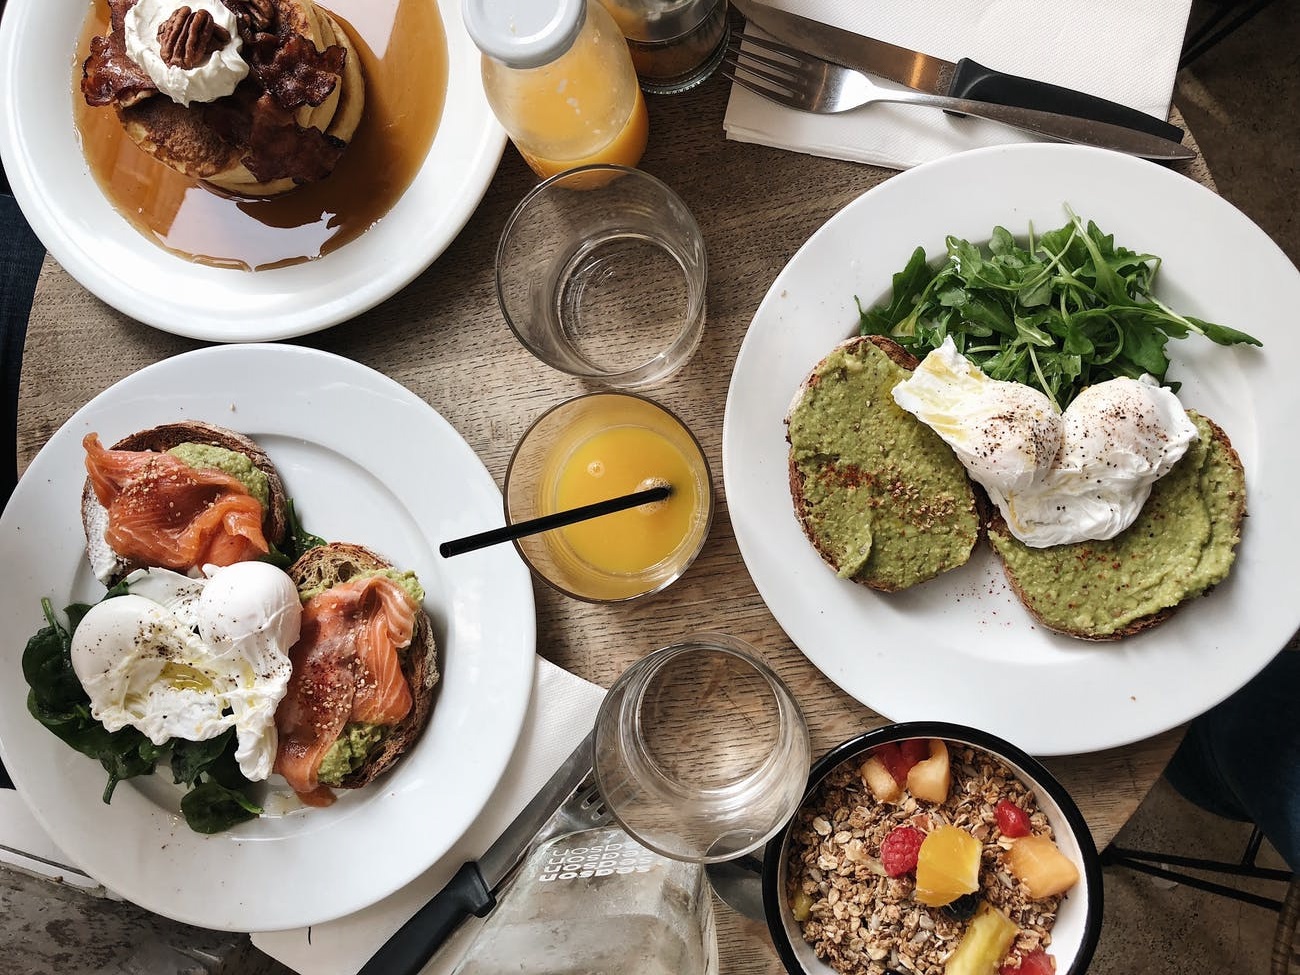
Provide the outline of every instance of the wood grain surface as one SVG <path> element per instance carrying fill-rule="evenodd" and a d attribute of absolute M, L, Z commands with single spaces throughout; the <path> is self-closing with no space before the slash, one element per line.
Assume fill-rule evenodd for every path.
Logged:
<path fill-rule="evenodd" d="M 892 174 L 887 170 L 726 141 L 721 130 L 727 84 L 718 77 L 694 92 L 650 100 L 652 138 L 641 167 L 672 185 L 700 221 L 709 251 L 708 318 L 701 347 L 685 368 L 649 393 L 683 417 L 701 441 L 714 473 L 717 511 L 704 552 L 682 579 L 659 596 L 625 605 L 599 606 L 579 603 L 537 584 L 537 644 L 544 657 L 605 686 L 638 657 L 699 628 L 722 630 L 753 644 L 793 690 L 807 715 L 815 755 L 885 719 L 850 698 L 817 671 L 784 634 L 766 608 L 746 571 L 734 538 L 721 481 L 721 447 L 724 404 L 735 358 L 750 321 L 772 280 L 805 240 L 845 204 Z M 439 259 L 405 290 L 369 312 L 298 343 L 341 354 L 381 371 L 411 389 L 444 416 L 472 446 L 500 484 L 512 448 L 528 423 L 546 408 L 588 387 L 543 366 L 515 341 L 496 308 L 492 267 L 495 244 L 509 212 L 535 180 L 509 145 L 494 179 L 468 225 Z M 48 258 L 40 278 L 28 333 L 20 394 L 19 460 L 22 467 L 76 409 L 111 384 L 143 366 L 202 344 L 148 328 L 101 303 Z M 1161 773 L 1182 733 L 1177 729 L 1149 740 L 1108 752 L 1050 759 L 1046 763 L 1075 797 L 1100 848 L 1110 842 Z M 722 909 L 719 930 L 724 972 L 780 971 L 762 926 Z M 1210 186 L 1212 182 L 1200 156 L 1177 169 Z"/>

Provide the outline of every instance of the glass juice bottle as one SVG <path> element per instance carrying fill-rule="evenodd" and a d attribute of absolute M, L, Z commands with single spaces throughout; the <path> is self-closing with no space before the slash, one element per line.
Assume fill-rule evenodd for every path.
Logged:
<path fill-rule="evenodd" d="M 603 162 L 635 167 L 646 148 L 649 121 L 637 76 L 622 32 L 599 0 L 462 0 L 466 27 L 482 53 L 482 78 L 488 102 L 523 158 L 541 178 L 579 166 Z"/>
<path fill-rule="evenodd" d="M 710 888 L 700 865 L 666 859 L 640 846 L 618 828 L 606 827 L 566 835 L 543 844 L 529 857 L 454 972 L 461 975 L 716 975 L 717 957 Z"/>

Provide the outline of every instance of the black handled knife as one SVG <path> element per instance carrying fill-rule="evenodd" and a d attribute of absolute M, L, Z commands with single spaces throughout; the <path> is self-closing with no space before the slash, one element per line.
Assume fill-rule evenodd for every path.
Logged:
<path fill-rule="evenodd" d="M 592 769 L 594 732 L 586 737 L 479 860 L 465 863 L 447 885 L 408 920 L 367 962 L 357 975 L 417 975 L 431 956 L 469 915 L 484 917 L 496 906 L 496 894 L 552 815 Z"/>
<path fill-rule="evenodd" d="M 750 22 L 775 39 L 837 64 L 891 80 L 913 89 L 943 95 L 1074 116 L 1119 125 L 1180 143 L 1184 131 L 1168 122 L 1132 108 L 1099 97 L 1063 87 L 990 69 L 966 57 L 955 63 L 852 32 L 749 0 L 733 0 L 734 5 Z"/>

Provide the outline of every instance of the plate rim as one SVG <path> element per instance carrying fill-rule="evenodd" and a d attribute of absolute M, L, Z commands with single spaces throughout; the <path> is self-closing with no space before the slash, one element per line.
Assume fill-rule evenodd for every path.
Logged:
<path fill-rule="evenodd" d="M 265 849 L 265 842 L 289 839 L 294 854 L 310 848 L 309 836 L 318 832 L 335 839 L 354 830 L 361 803 L 384 802 L 384 813 L 409 824 L 413 801 L 428 798 L 430 785 L 422 781 L 399 785 L 390 777 L 372 784 L 337 820 L 309 822 L 292 836 L 217 834 L 209 838 L 189 831 L 183 821 L 133 792 L 115 794 L 114 802 L 146 809 L 146 815 L 122 824 L 123 808 L 108 807 L 113 826 L 123 829 L 140 866 L 129 873 L 110 865 L 123 854 L 95 853 L 103 838 L 76 834 L 68 841 L 68 826 L 80 816 L 94 818 L 98 795 L 75 797 L 87 800 L 67 815 L 41 801 L 60 793 L 57 771 L 72 762 L 86 774 L 101 775 L 94 763 L 41 730 L 22 707 L 19 714 L 0 713 L 0 754 L 22 798 L 42 828 L 79 868 L 133 903 L 167 917 L 208 928 L 244 932 L 302 927 L 342 917 L 385 898 L 446 856 L 487 806 L 519 743 L 530 704 L 536 666 L 536 612 L 530 574 L 510 548 L 503 547 L 479 571 L 503 605 L 512 605 L 511 621 L 496 636 L 498 663 L 511 662 L 488 673 L 499 706 L 493 711 L 493 745 L 476 755 L 474 768 L 486 770 L 474 797 L 450 816 L 456 825 L 412 856 L 405 847 L 399 864 L 359 893 L 351 882 L 337 884 L 335 893 L 315 906 L 285 905 L 268 891 L 250 898 L 245 890 L 222 900 L 202 896 L 225 888 L 231 876 L 212 878 L 199 893 L 191 893 L 193 877 L 182 877 L 184 853 L 229 859 L 231 872 Z M 46 469 L 60 453 L 70 453 L 87 423 L 108 409 L 162 417 L 160 408 L 122 400 L 198 372 L 220 373 L 214 364 L 242 363 L 283 376 L 296 363 L 313 382 L 343 380 L 391 404 L 393 410 L 416 408 L 427 426 L 453 454 L 480 496 L 473 513 L 495 518 L 501 503 L 495 480 L 469 444 L 438 411 L 400 383 L 360 363 L 329 352 L 292 345 L 236 344 L 203 347 L 158 361 L 108 387 L 73 414 L 34 456 L 0 519 L 0 551 L 20 547 L 14 538 L 31 506 L 27 496 L 46 491 L 59 472 Z M 17 579 L 0 598 L 0 607 L 20 612 L 32 598 L 50 594 L 38 573 L 27 582 Z M 449 611 L 441 625 L 449 627 L 454 593 L 448 590 L 444 602 L 425 601 L 437 623 L 439 607 Z M 16 670 L 28 632 L 23 624 L 6 658 Z M 440 632 L 440 656 L 459 645 L 464 635 Z M 70 511 L 67 525 L 50 527 L 73 537 L 82 534 L 75 511 Z M 175 879 L 176 890 L 150 890 L 161 869 Z M 478 702 L 467 703 L 462 691 L 461 716 L 480 710 Z M 37 755 L 24 755 L 22 741 L 36 742 Z M 26 684 L 17 673 L 15 695 L 25 695 Z M 392 807 L 405 792 L 407 814 Z M 47 752 L 56 764 L 34 768 Z M 173 899 L 178 889 L 187 892 L 184 904 Z M 159 851 L 145 853 L 156 840 L 164 840 Z M 35 508 L 37 516 L 50 507 L 48 500 Z M 198 397 L 216 395 L 211 383 Z M 427 803 L 420 810 L 421 821 L 429 820 Z M 302 441 L 329 450 L 328 442 Z M 65 538 L 60 545 L 64 550 L 75 543 Z M 428 558 L 441 562 L 435 548 Z M 272 436 L 299 436 L 287 431 Z"/>
<path fill-rule="evenodd" d="M 789 592 L 779 592 L 761 558 L 761 544 L 751 522 L 779 515 L 768 507 L 752 513 L 754 488 L 751 478 L 755 454 L 759 454 L 759 465 L 776 463 L 770 451 L 765 454 L 745 442 L 739 430 L 758 437 L 770 437 L 772 433 L 747 429 L 739 415 L 746 372 L 764 351 L 758 351 L 765 330 L 775 332 L 776 324 L 765 323 L 780 317 L 779 308 L 800 261 L 806 261 L 843 226 L 851 224 L 859 212 L 870 206 L 900 208 L 913 188 L 933 190 L 938 182 L 946 179 L 955 185 L 971 178 L 971 171 L 983 176 L 995 164 L 1017 167 L 1050 167 L 1063 164 L 1080 167 L 1113 179 L 1118 174 L 1141 174 L 1155 181 L 1165 181 L 1209 211 L 1236 235 L 1234 244 L 1248 237 L 1263 258 L 1290 269 L 1283 291 L 1300 295 L 1300 275 L 1276 243 L 1228 201 L 1200 183 L 1152 163 L 1093 148 L 1055 144 L 1019 144 L 978 149 L 954 155 L 892 176 L 850 201 L 810 235 L 780 271 L 755 312 L 738 352 L 728 390 L 723 429 L 724 484 L 740 553 L 766 605 L 793 643 L 826 677 L 856 700 L 896 721 L 940 719 L 979 724 L 970 714 L 920 713 L 910 707 L 898 714 L 880 710 L 882 692 L 864 692 L 863 680 L 847 678 L 843 668 L 837 672 L 814 628 L 789 607 Z M 1018 743 L 1033 755 L 1057 755 L 1083 753 L 1131 744 L 1172 728 L 1223 699 L 1247 681 L 1287 641 L 1299 619 L 1286 624 L 1286 633 L 1253 670 L 1237 672 L 1232 683 L 1219 686 L 1213 694 L 1204 695 L 1196 712 L 1142 722 L 1126 717 L 1123 723 L 1110 722 L 1093 734 L 1054 732 L 1039 736 L 1020 734 L 994 722 L 984 721 L 984 729 Z M 1253 531 L 1249 517 L 1243 529 L 1243 544 L 1239 547 L 1234 575 L 1220 585 L 1220 589 L 1241 589 L 1232 584 L 1246 572 L 1242 564 L 1270 546 L 1268 540 Z M 1259 363 L 1254 380 L 1276 370 L 1285 350 L 1300 351 L 1300 343 L 1293 337 L 1267 333 L 1258 325 L 1269 358 Z M 1249 429 L 1232 434 L 1249 470 L 1253 465 L 1257 478 L 1266 461 L 1254 447 L 1263 425 L 1257 416 Z M 1110 644 L 1085 644 L 1092 647 L 1119 647 L 1127 649 L 1172 631 L 1178 620 L 1171 620 L 1147 634 Z M 1001 221 L 1016 233 L 1023 233 L 1023 214 L 1016 215 L 1010 201 L 1002 205 Z M 1252 508 L 1261 500 L 1273 501 L 1264 480 L 1249 480 Z M 898 264 L 877 271 L 880 292 L 888 291 L 889 276 L 901 267 L 901 259 Z M 787 497 L 784 515 L 806 550 L 810 549 L 795 520 Z M 1124 238 L 1122 229 L 1099 223 L 1127 246 L 1137 246 Z M 830 350 L 833 340 L 810 358 L 803 373 Z M 929 228 L 904 239 L 908 254 Z M 1015 621 L 1019 627 L 1033 628 L 1034 622 L 1026 616 Z M 1295 401 L 1296 391 L 1282 392 L 1279 385 L 1277 394 Z M 1049 634 L 1049 638 L 1074 644 L 1083 642 Z M 1087 207 L 1070 204 L 1087 220 Z M 846 321 L 842 339 L 851 334 L 852 321 Z M 784 481 L 786 455 L 782 450 L 780 472 Z M 1276 468 L 1282 458 L 1268 457 L 1268 466 Z M 1062 190 L 1058 196 L 1067 203 L 1072 190 Z M 848 266 L 850 254 L 835 258 Z M 1176 362 L 1178 343 L 1170 344 Z M 1214 593 L 1210 599 L 1224 599 L 1224 593 Z M 831 303 L 843 297 L 836 294 L 827 300 Z M 826 573 L 831 573 L 818 559 L 818 566 Z M 790 397 L 794 395 L 796 383 L 790 386 Z M 1288 514 L 1286 521 L 1295 521 L 1294 515 Z M 1169 276 L 1168 263 L 1162 273 Z M 1282 625 L 1272 627 L 1281 634 Z M 738 466 L 748 462 L 745 471 Z M 780 434 L 784 446 L 784 430 Z"/>
<path fill-rule="evenodd" d="M 395 205 L 361 236 L 319 258 L 294 265 L 251 272 L 191 262 L 149 241 L 108 203 L 90 173 L 76 139 L 80 138 L 70 116 L 61 139 L 77 152 L 76 192 L 89 197 L 100 210 L 98 229 L 109 228 L 113 254 L 145 263 L 165 281 L 151 294 L 135 290 L 145 275 L 124 279 L 110 271 L 110 261 L 96 259 L 105 241 L 69 213 L 67 187 L 54 176 L 46 176 L 32 148 L 37 142 L 31 135 L 49 124 L 47 113 L 29 105 L 31 58 L 23 41 L 39 28 L 70 18 L 80 25 L 85 10 L 49 0 L 9 0 L 0 29 L 0 152 L 14 197 L 44 248 L 80 285 L 120 313 L 157 329 L 188 338 L 227 343 L 269 341 L 306 335 L 342 323 L 378 305 L 406 287 L 440 257 L 466 225 L 485 194 L 502 156 L 507 136 L 488 105 L 477 72 L 477 50 L 467 34 L 457 0 L 436 0 L 447 42 L 448 84 L 439 125 L 424 163 Z M 445 220 L 418 221 L 412 190 L 429 189 L 437 182 Z M 212 297 L 235 279 L 246 287 L 237 306 L 226 310 Z M 400 236 L 383 228 L 409 212 L 417 233 Z M 462 177 L 448 189 L 431 167 L 447 162 Z M 70 82 L 75 41 L 48 61 L 64 65 Z M 300 297 L 333 282 L 335 290 L 305 306 Z M 58 106 L 69 105 L 73 94 L 65 83 L 50 97 Z M 191 300 L 187 285 L 202 290 Z"/>

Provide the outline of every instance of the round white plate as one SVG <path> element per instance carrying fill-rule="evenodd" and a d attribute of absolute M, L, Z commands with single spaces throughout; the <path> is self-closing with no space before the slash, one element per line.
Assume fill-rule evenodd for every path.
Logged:
<path fill-rule="evenodd" d="M 501 517 L 501 497 L 493 479 L 457 432 L 420 398 L 378 372 L 331 354 L 288 346 L 213 346 L 162 361 L 115 384 L 81 409 L 53 436 L 26 471 L 0 521 L 0 564 L 6 565 L 0 616 L 12 637 L 0 650 L 0 753 L 20 792 L 53 840 L 86 872 L 129 900 L 165 916 L 210 928 L 246 931 L 300 927 L 347 914 L 383 898 L 436 862 L 475 820 L 504 771 L 520 732 L 530 696 L 535 657 L 535 619 L 530 575 L 508 545 L 449 563 L 436 554 L 439 541 L 466 535 Z M 437 640 L 442 679 L 426 732 L 391 771 L 361 790 L 341 790 L 334 806 L 278 811 L 213 837 L 193 833 L 177 813 L 180 792 L 166 772 L 121 782 L 109 806 L 99 801 L 106 777 L 98 763 L 70 749 L 28 715 L 20 659 L 25 638 L 43 625 L 40 600 L 48 596 L 59 610 L 72 601 L 95 601 L 104 594 L 86 566 L 78 500 L 85 475 L 81 437 L 94 430 L 108 444 L 135 430 L 188 417 L 236 428 L 257 440 L 274 460 L 308 530 L 330 539 L 358 542 L 419 575 Z"/>
<path fill-rule="evenodd" d="M 467 222 L 486 189 L 501 157 L 505 136 L 487 104 L 480 81 L 478 53 L 463 26 L 459 0 L 437 0 L 448 44 L 448 83 L 444 110 L 427 159 L 393 209 L 360 237 L 314 261 L 255 273 L 188 262 L 150 242 L 115 211 L 90 174 L 72 117 L 72 64 L 87 10 L 85 0 L 10 0 L 0 23 L 0 153 L 13 193 L 36 235 L 59 264 L 92 293 L 121 312 L 163 331 L 215 342 L 265 341 L 307 334 L 352 318 L 398 292 L 438 257 Z"/>
<path fill-rule="evenodd" d="M 1216 704 L 1249 679 L 1281 648 L 1300 623 L 1293 583 L 1300 510 L 1293 497 L 1300 467 L 1294 444 L 1300 394 L 1291 366 L 1300 359 L 1300 332 L 1289 324 L 1300 304 L 1300 274 L 1263 232 L 1232 206 L 1202 186 L 1155 164 L 1100 150 L 1056 145 L 1020 145 L 967 152 L 893 176 L 843 209 L 807 241 L 778 276 L 755 315 L 736 362 L 726 407 L 723 446 L 724 483 L 739 548 L 763 598 L 790 638 L 821 671 L 848 693 L 892 720 L 944 719 L 985 729 L 1039 755 L 1085 752 L 1131 743 L 1177 725 Z M 856 295 L 866 307 L 888 295 L 892 278 L 920 243 L 932 259 L 943 257 L 946 234 L 985 242 L 996 224 L 1023 238 L 1031 221 L 1039 232 L 1066 224 L 1066 204 L 1128 248 L 1162 256 L 1157 294 L 1177 311 L 1251 332 L 1265 348 L 1222 348 L 1198 337 L 1170 341 L 1170 380 L 1182 380 L 1181 399 L 1222 425 L 1245 463 L 1249 512 L 1232 575 L 1207 596 L 1186 604 L 1170 621 L 1141 635 L 1113 643 L 1089 643 L 1056 635 L 1035 624 L 1010 591 L 990 550 L 982 545 L 966 566 L 903 593 L 879 593 L 835 576 L 806 541 L 794 516 L 788 486 L 784 416 L 800 382 L 835 343 L 857 332 Z"/>

